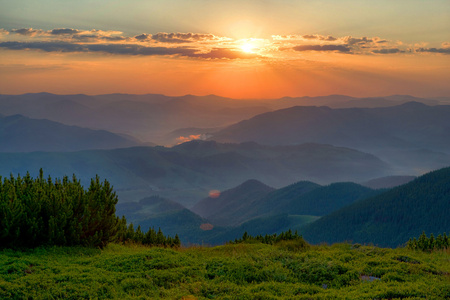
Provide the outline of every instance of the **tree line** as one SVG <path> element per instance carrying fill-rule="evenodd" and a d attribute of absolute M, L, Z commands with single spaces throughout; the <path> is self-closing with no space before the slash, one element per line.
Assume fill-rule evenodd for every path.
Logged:
<path fill-rule="evenodd" d="M 432 232 L 428 238 L 424 231 L 418 238 L 414 237 L 409 239 L 407 243 L 407 248 L 415 250 L 429 251 L 446 249 L 450 247 L 450 243 L 449 238 L 446 233 L 440 234 L 435 238 Z"/>
<path fill-rule="evenodd" d="M 19 174 L 16 178 L 11 174 L 9 178 L 0 176 L 0 248 L 10 248 L 33 247 L 44 245 L 103 247 L 110 242 L 133 242 L 142 244 L 175 247 L 180 245 L 180 241 L 177 235 L 173 238 L 164 235 L 160 229 L 156 232 L 152 227 L 144 233 L 139 226 L 135 231 L 133 224 L 127 225 L 126 217 L 119 218 L 115 213 L 115 206 L 118 202 L 118 198 L 108 180 L 100 181 L 99 175 L 91 180 L 89 187 L 86 191 L 74 174 L 71 180 L 66 176 L 61 179 L 44 178 L 43 170 L 41 169 L 37 178 L 32 178 L 28 172 L 23 178 Z"/>
<path fill-rule="evenodd" d="M 290 228 L 288 231 L 277 234 L 276 233 L 272 234 L 267 234 L 263 236 L 261 234 L 254 236 L 251 235 L 246 232 L 244 232 L 243 236 L 239 239 L 234 240 L 229 242 L 231 244 L 258 242 L 266 244 L 273 244 L 277 243 L 281 241 L 301 241 L 307 244 L 304 240 L 302 236 L 298 234 L 297 230 L 293 233 Z"/>

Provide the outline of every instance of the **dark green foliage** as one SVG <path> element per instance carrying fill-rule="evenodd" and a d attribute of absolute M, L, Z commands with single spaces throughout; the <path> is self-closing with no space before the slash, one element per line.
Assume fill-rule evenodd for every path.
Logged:
<path fill-rule="evenodd" d="M 290 243 L 291 244 L 282 243 L 288 241 L 294 241 L 296 242 L 294 247 L 300 249 L 305 249 L 309 247 L 306 241 L 305 242 L 303 238 L 300 234 L 299 236 L 296 230 L 294 234 L 290 229 L 286 232 L 282 232 L 277 235 L 276 233 L 271 235 L 266 234 L 265 236 L 260 235 L 254 236 L 249 235 L 247 232 L 244 232 L 242 238 L 231 241 L 228 243 L 236 243 L 234 244 L 243 243 L 251 243 L 258 242 L 266 244 L 276 244 L 281 243 L 287 248 L 291 248 L 294 244 Z"/>
<path fill-rule="evenodd" d="M 405 185 L 394 188 L 377 196 L 356 202 L 335 212 L 325 216 L 300 230 L 304 237 L 311 243 L 319 243 L 323 242 L 332 243 L 347 241 L 362 243 L 372 243 L 376 245 L 394 247 L 402 245 L 412 236 L 418 236 L 422 231 L 433 233 L 436 237 L 439 233 L 448 232 L 450 225 L 449 210 L 450 212 L 450 168 L 445 168 L 425 174 Z"/>
<path fill-rule="evenodd" d="M 448 237 L 446 233 L 440 234 L 435 239 L 433 233 L 430 234 L 430 238 L 426 236 L 425 232 L 422 232 L 418 239 L 412 238 L 407 242 L 407 246 L 409 249 L 426 251 L 441 250 L 448 249 L 450 246 Z"/>
<path fill-rule="evenodd" d="M 106 180 L 102 183 L 98 176 L 92 180 L 89 189 L 85 190 L 75 176 L 70 181 L 66 175 L 62 180 L 57 179 L 53 180 L 50 176 L 45 179 L 41 168 L 39 178 L 33 179 L 28 172 L 24 178 L 19 175 L 16 179 L 12 174 L 9 178 L 4 178 L 0 185 L 0 244 L 4 247 L 35 247 L 41 245 L 83 245 L 97 247 L 103 247 L 109 242 L 117 239 L 117 235 L 120 229 L 121 221 L 115 214 L 115 205 L 118 200 L 116 195 L 111 186 Z"/>
<path fill-rule="evenodd" d="M 19 175 L 16 179 L 12 174 L 9 178 L 0 178 L 0 244 L 2 248 L 33 247 L 44 245 L 52 245 L 69 246 L 80 245 L 92 247 L 104 247 L 108 242 L 133 240 L 134 242 L 152 245 L 178 246 L 180 242 L 160 234 L 159 240 L 146 238 L 139 226 L 135 231 L 132 224 L 127 227 L 125 217 L 120 218 L 116 216 L 115 209 L 118 199 L 108 181 L 101 182 L 98 176 L 90 181 L 90 188 L 86 191 L 74 175 L 71 181 L 66 175 L 62 180 L 49 178 L 45 179 L 41 168 L 39 178 L 33 179 L 28 172 L 24 178 Z"/>

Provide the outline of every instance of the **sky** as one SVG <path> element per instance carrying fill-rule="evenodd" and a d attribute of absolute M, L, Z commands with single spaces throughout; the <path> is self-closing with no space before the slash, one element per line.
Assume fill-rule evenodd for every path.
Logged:
<path fill-rule="evenodd" d="M 358 0 L 277 0 L 163 0 L 38 0 L 0 0 L 0 94 L 19 94 L 35 92 L 48 92 L 60 94 L 104 94 L 113 93 L 183 95 L 187 94 L 204 95 L 214 94 L 234 98 L 270 98 L 340 94 L 362 97 L 404 94 L 425 97 L 450 97 L 450 0 L 444 0 Z"/>

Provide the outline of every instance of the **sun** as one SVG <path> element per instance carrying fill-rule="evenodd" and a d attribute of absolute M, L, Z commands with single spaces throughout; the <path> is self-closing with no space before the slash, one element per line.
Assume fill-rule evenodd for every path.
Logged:
<path fill-rule="evenodd" d="M 247 42 L 247 43 L 242 44 L 241 46 L 241 50 L 246 53 L 253 53 L 255 48 L 256 47 L 252 44 Z"/>

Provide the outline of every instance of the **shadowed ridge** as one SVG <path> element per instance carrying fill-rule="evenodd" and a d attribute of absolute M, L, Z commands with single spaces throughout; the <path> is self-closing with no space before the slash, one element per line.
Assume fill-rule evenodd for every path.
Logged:
<path fill-rule="evenodd" d="M 195 205 L 192 209 L 192 211 L 208 219 L 215 224 L 222 225 L 230 225 L 235 224 L 241 219 L 241 215 L 253 206 L 253 203 L 268 193 L 274 190 L 274 189 L 257 180 L 251 179 L 236 187 L 223 192 L 216 198 L 209 197 L 202 200 Z"/>
<path fill-rule="evenodd" d="M 305 228 L 302 232 L 306 240 L 315 243 L 325 242 L 330 243 L 349 241 L 360 243 L 372 243 L 376 245 L 396 247 L 405 243 L 411 237 L 419 236 L 423 231 L 437 235 L 448 231 L 450 227 L 450 219 L 448 215 L 450 208 L 450 166 L 424 175 L 404 185 L 392 189 L 379 195 L 355 203 L 323 217 Z"/>

